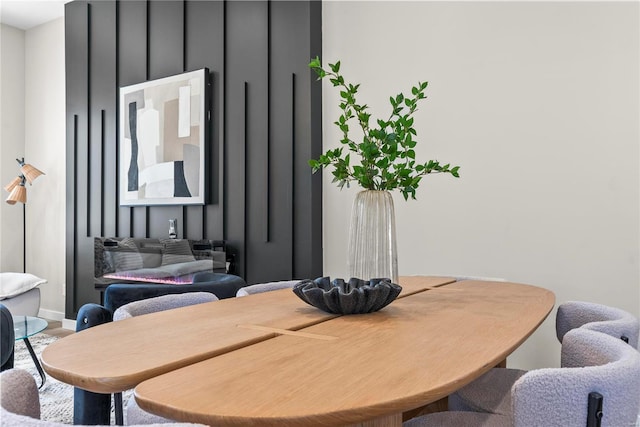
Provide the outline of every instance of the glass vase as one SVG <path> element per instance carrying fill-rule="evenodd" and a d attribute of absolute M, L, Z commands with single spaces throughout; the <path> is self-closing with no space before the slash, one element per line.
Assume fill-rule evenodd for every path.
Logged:
<path fill-rule="evenodd" d="M 348 271 L 350 276 L 366 280 L 374 278 L 390 278 L 393 283 L 398 283 L 397 250 L 396 239 L 394 206 L 391 194 L 387 191 L 364 190 L 358 193 L 353 203 L 348 246 Z"/>

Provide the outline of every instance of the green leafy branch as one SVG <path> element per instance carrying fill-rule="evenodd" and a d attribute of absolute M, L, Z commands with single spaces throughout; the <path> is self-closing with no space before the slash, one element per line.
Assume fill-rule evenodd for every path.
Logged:
<path fill-rule="evenodd" d="M 371 125 L 371 115 L 368 111 L 369 107 L 358 103 L 356 97 L 360 84 L 354 85 L 346 82 L 340 72 L 340 61 L 329 65 L 329 69 L 323 69 L 320 59 L 316 57 L 309 62 L 309 67 L 317 73 L 319 81 L 327 76 L 334 87 L 339 87 L 341 114 L 334 123 L 342 131 L 341 147 L 327 151 L 318 158 L 308 161 L 314 173 L 323 168 L 333 166 L 333 181 L 341 188 L 355 180 L 364 188 L 370 190 L 393 190 L 398 188 L 407 201 L 409 195 L 413 199 L 423 176 L 435 173 L 448 173 L 455 177 L 459 177 L 459 166 L 441 165 L 437 160 L 430 160 L 424 163 L 417 163 L 415 149 L 417 142 L 414 138 L 417 134 L 414 125 L 414 115 L 420 101 L 426 98 L 424 92 L 427 87 L 427 82 L 420 83 L 411 89 L 411 96 L 406 96 L 402 93 L 390 98 L 391 112 L 386 120 L 378 119 Z M 349 137 L 350 123 L 355 120 L 363 133 L 362 141 L 358 143 Z M 352 164 L 351 152 L 358 155 L 360 162 Z"/>

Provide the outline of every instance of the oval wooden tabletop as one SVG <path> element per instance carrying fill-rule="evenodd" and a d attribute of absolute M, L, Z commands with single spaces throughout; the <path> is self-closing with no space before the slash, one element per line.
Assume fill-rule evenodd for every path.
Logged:
<path fill-rule="evenodd" d="M 337 317 L 305 304 L 289 288 L 240 298 L 233 298 L 141 316 L 97 326 L 63 338 L 46 347 L 42 355 L 42 364 L 46 372 L 56 379 L 86 390 L 98 393 L 112 393 L 130 389 L 144 380 L 248 345 L 279 336 L 278 330 L 296 330 Z M 409 277 L 403 284 L 401 297 L 452 282 L 452 278 L 434 277 Z"/>
<path fill-rule="evenodd" d="M 231 352 L 143 382 L 135 388 L 136 400 L 143 409 L 174 419 L 219 426 L 317 426 L 348 425 L 372 420 L 372 425 L 400 425 L 401 413 L 440 399 L 481 375 L 516 349 L 539 325 L 553 308 L 555 300 L 553 292 L 533 286 L 500 282 L 462 281 L 399 299 L 378 313 L 338 317 L 303 329 L 308 336 L 282 336 Z M 376 424 L 374 420 L 385 420 L 383 424 Z"/>

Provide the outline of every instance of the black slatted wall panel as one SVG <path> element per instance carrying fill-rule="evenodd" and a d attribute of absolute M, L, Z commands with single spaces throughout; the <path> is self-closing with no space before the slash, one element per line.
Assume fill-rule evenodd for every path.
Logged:
<path fill-rule="evenodd" d="M 118 75 L 118 87 L 131 85 L 148 80 L 147 63 L 147 42 L 148 38 L 147 25 L 147 1 L 141 0 L 139 1 L 128 1 L 118 3 L 118 18 L 117 29 L 118 49 L 117 53 Z M 118 236 L 126 236 L 145 237 L 146 221 L 146 207 L 122 207 L 116 206 L 118 213 Z M 112 101 L 118 105 L 118 97 Z M 120 121 L 120 113 L 118 109 L 118 124 Z M 118 182 L 117 173 L 114 181 Z M 117 172 L 120 162 L 116 168 Z"/>
<path fill-rule="evenodd" d="M 320 276 L 322 271 L 321 188 L 320 175 L 312 176 L 306 161 L 321 152 L 321 89 L 306 65 L 310 58 L 321 53 L 321 2 L 271 1 L 131 0 L 124 1 L 78 0 L 66 4 L 67 120 L 67 287 L 66 317 L 74 319 L 81 304 L 100 301 L 93 284 L 93 238 L 100 236 L 167 237 L 169 219 L 178 218 L 178 238 L 226 239 L 235 256 L 237 273 L 250 283 Z M 209 102 L 212 110 L 207 139 L 207 205 L 199 206 L 120 207 L 118 193 L 118 88 L 205 67 L 210 70 L 212 92 Z"/>
<path fill-rule="evenodd" d="M 81 152 L 87 152 L 80 147 L 85 145 L 88 138 L 87 126 L 88 122 L 87 86 L 88 82 L 88 6 L 86 2 L 76 1 L 72 7 L 67 7 L 65 14 L 65 59 L 67 64 L 76 64 L 72 67 L 66 66 L 66 116 L 67 154 L 66 229 L 66 272 L 67 278 L 66 301 L 66 317 L 69 318 L 70 311 L 75 316 L 73 308 L 78 306 L 79 302 L 86 300 L 87 294 L 81 290 L 77 290 L 76 282 L 85 275 L 85 271 L 80 270 L 79 260 L 81 260 L 79 242 L 86 239 L 82 233 L 86 233 L 86 207 L 80 210 L 80 205 L 84 197 L 76 197 L 77 193 L 81 192 L 79 185 L 79 177 L 86 175 L 86 167 Z M 86 188 L 83 188 L 82 194 L 86 194 Z"/>
<path fill-rule="evenodd" d="M 227 74 L 225 91 L 229 116 L 241 119 L 234 123 L 228 119 L 227 147 L 228 157 L 228 176 L 231 182 L 239 181 L 238 191 L 226 192 L 230 212 L 244 212 L 243 216 L 230 216 L 227 220 L 230 244 L 238 249 L 238 260 L 245 266 L 244 274 L 247 281 L 256 281 L 253 268 L 268 269 L 268 263 L 252 264 L 246 260 L 259 257 L 253 242 L 263 240 L 266 230 L 266 211 L 265 197 L 268 182 L 265 178 L 267 170 L 269 134 L 268 111 L 268 17 L 269 3 L 262 1 L 240 1 L 227 3 L 226 27 L 227 31 L 226 46 L 226 64 L 228 70 L 236 70 Z M 246 28 L 253 28 L 249 33 Z"/>
<path fill-rule="evenodd" d="M 211 239 L 220 240 L 224 239 L 223 206 L 222 199 L 224 179 L 212 179 L 220 176 L 223 170 L 224 142 L 223 124 L 225 116 L 225 112 L 223 108 L 224 92 L 224 76 L 225 4 L 221 2 L 205 2 L 194 0 L 185 2 L 185 21 L 191 24 L 186 27 L 185 38 L 185 65 L 187 70 L 200 69 L 206 67 L 211 71 L 211 85 L 212 89 L 211 108 L 212 114 L 209 126 L 210 143 L 207 155 L 210 166 L 207 170 L 207 182 L 211 183 L 208 189 L 210 203 L 203 207 L 186 206 L 185 222 L 187 226 L 185 236 L 191 239 L 197 239 L 201 234 Z"/>

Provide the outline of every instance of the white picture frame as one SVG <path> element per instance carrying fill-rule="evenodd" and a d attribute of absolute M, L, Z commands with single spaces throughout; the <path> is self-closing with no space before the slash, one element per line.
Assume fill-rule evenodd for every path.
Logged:
<path fill-rule="evenodd" d="M 209 114 L 208 108 L 209 74 L 207 68 L 120 88 L 119 100 L 120 108 L 119 139 L 119 206 L 180 205 L 204 205 L 206 201 L 205 174 L 205 159 Z"/>

